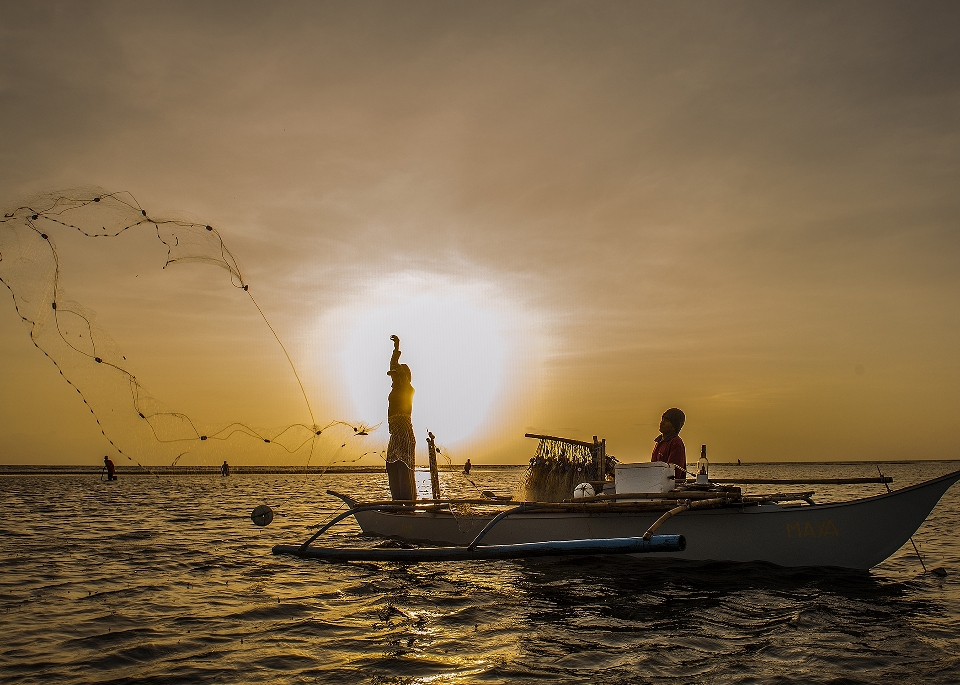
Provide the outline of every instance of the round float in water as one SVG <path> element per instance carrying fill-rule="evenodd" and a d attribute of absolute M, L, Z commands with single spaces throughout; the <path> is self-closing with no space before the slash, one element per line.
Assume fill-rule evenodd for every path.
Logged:
<path fill-rule="evenodd" d="M 254 509 L 251 515 L 251 519 L 255 525 L 263 527 L 269 525 L 272 521 L 274 517 L 274 513 L 270 507 L 264 504 L 260 504 Z"/>

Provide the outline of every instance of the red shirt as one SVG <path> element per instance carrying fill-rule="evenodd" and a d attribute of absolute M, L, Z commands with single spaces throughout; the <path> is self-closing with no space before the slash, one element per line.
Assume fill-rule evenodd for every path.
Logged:
<path fill-rule="evenodd" d="M 651 460 L 653 462 L 664 462 L 673 464 L 678 467 L 686 468 L 685 447 L 679 435 L 677 435 L 672 438 L 655 443 Z M 680 468 L 675 468 L 675 482 L 682 483 L 686 478 L 685 471 L 681 471 Z"/>

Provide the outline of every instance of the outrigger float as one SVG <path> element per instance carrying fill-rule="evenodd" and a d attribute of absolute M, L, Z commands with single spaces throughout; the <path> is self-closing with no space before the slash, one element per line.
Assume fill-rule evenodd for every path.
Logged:
<path fill-rule="evenodd" d="M 891 477 L 787 480 L 729 479 L 696 485 L 693 480 L 665 492 L 620 492 L 554 501 L 517 502 L 508 498 L 440 499 L 435 478 L 433 500 L 364 502 L 334 491 L 327 491 L 345 502 L 350 510 L 334 518 L 301 545 L 277 545 L 272 552 L 308 558 L 348 561 L 430 561 L 515 558 L 533 556 L 577 554 L 636 554 L 656 552 L 658 557 L 699 561 L 764 562 L 787 567 L 835 567 L 867 570 L 889 557 L 911 538 L 949 487 L 960 480 L 960 470 L 912 486 L 890 492 Z M 819 504 L 812 499 L 814 491 L 743 494 L 740 485 L 886 484 L 888 493 L 848 501 Z M 313 543 L 331 527 L 347 517 L 354 517 L 364 534 L 428 546 L 409 549 L 358 549 L 313 547 Z M 593 443 L 566 442 L 595 447 L 593 461 L 602 465 L 603 445 L 595 439 Z M 603 492 L 603 482 L 595 482 L 596 490 Z"/>

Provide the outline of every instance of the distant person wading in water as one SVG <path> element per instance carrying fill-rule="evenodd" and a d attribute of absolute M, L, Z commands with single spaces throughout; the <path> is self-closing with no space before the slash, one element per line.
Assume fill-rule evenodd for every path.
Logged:
<path fill-rule="evenodd" d="M 110 460 L 108 456 L 104 456 L 104 467 L 106 471 L 107 480 L 110 481 L 117 480 L 114 462 Z"/>
<path fill-rule="evenodd" d="M 388 425 L 390 436 L 387 451 L 386 467 L 392 500 L 415 500 L 417 495 L 414 473 L 415 463 L 415 436 L 412 424 L 412 403 L 415 390 L 411 384 L 412 376 L 408 365 L 398 363 L 401 354 L 399 338 L 395 335 L 390 337 L 394 344 L 388 374 L 392 380 L 392 389 L 388 398 Z"/>

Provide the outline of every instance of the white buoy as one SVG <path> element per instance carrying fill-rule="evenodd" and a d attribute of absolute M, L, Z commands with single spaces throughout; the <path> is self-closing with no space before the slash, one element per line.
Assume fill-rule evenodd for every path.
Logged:
<path fill-rule="evenodd" d="M 595 496 L 595 489 L 590 483 L 584 482 L 576 486 L 573 493 L 575 499 Z"/>
<path fill-rule="evenodd" d="M 269 525 L 272 521 L 274 517 L 272 509 L 268 506 L 264 504 L 256 506 L 251 515 L 251 518 L 254 524 L 261 527 Z"/>

